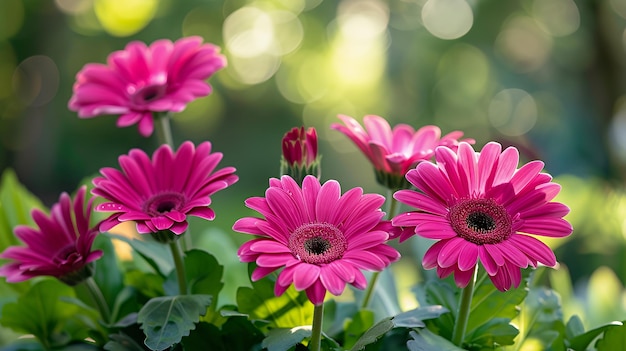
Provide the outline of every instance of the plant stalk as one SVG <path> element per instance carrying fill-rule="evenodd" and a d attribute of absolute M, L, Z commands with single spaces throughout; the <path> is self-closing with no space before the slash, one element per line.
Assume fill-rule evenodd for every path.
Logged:
<path fill-rule="evenodd" d="M 373 296 L 373 293 L 380 274 L 380 272 L 373 272 L 371 279 L 366 289 L 364 297 L 362 301 L 361 308 L 362 309 L 368 308 L 369 305 Z M 398 206 L 398 202 L 393 197 L 393 191 L 388 189 L 388 193 L 389 205 L 387 215 L 388 220 L 391 220 L 395 215 Z"/>
<path fill-rule="evenodd" d="M 95 281 L 93 277 L 89 277 L 84 280 L 86 286 L 92 298 L 95 303 L 103 321 L 108 325 L 111 321 L 111 317 L 109 308 L 105 298 L 101 290 Z"/>
<path fill-rule="evenodd" d="M 170 248 L 175 266 L 177 277 L 178 282 L 179 294 L 184 295 L 188 293 L 187 286 L 185 270 L 182 250 L 178 240 L 169 243 Z"/>
<path fill-rule="evenodd" d="M 453 332 L 451 341 L 457 346 L 461 347 L 464 339 L 470 313 L 471 306 L 478 269 L 478 265 L 476 265 L 473 275 L 467 286 L 463 288 L 460 300 Z"/>
<path fill-rule="evenodd" d="M 313 322 L 312 327 L 311 338 L 308 347 L 310 351 L 321 351 L 321 336 L 322 332 L 323 310 L 323 302 L 319 305 L 315 305 L 314 308 Z"/>

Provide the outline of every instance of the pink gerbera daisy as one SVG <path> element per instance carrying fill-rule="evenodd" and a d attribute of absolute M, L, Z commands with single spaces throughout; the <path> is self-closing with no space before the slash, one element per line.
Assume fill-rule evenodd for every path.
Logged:
<path fill-rule="evenodd" d="M 401 255 L 386 243 L 389 236 L 390 222 L 380 220 L 384 215 L 380 208 L 386 199 L 378 194 L 363 194 L 362 188 L 353 188 L 342 195 L 339 183 L 333 180 L 320 184 L 316 177 L 309 175 L 304 178 L 302 188 L 289 176 L 271 179 L 264 198 L 258 197 L 248 198 L 246 206 L 260 213 L 265 219 L 252 217 L 240 218 L 233 226 L 234 231 L 260 236 L 243 244 L 237 252 L 242 262 L 256 262 L 257 267 L 252 274 L 252 280 L 256 281 L 284 266 L 276 281 L 275 293 L 278 297 L 293 283 L 297 291 L 305 290 L 310 301 L 316 305 L 322 304 L 327 291 L 334 295 L 342 294 L 347 282 L 360 289 L 364 289 L 368 283 L 361 270 L 381 271 Z"/>
<path fill-rule="evenodd" d="M 139 41 L 129 43 L 124 50 L 114 52 L 109 55 L 107 64 L 89 63 L 77 75 L 73 89 L 74 93 L 69 102 L 69 110 L 78 111 L 79 118 L 89 118 L 105 114 L 121 115 L 117 121 L 118 127 L 125 127 L 137 123 L 141 135 L 150 136 L 154 130 L 153 112 L 180 112 L 194 99 L 210 94 L 212 88 L 205 80 L 226 65 L 226 58 L 219 53 L 219 48 L 211 44 L 202 44 L 202 37 L 193 36 L 181 39 L 173 43 L 169 40 L 164 39 L 156 41 L 149 46 Z"/>
<path fill-rule="evenodd" d="M 425 252 L 422 265 L 427 269 L 437 268 L 438 276 L 443 278 L 453 273 L 456 284 L 464 288 L 472 277 L 476 265 L 480 261 L 494 284 L 500 291 L 506 291 L 513 286 L 518 287 L 521 281 L 521 268 L 536 267 L 539 263 L 552 267 L 557 264 L 553 250 L 533 236 L 564 237 L 572 233 L 572 226 L 563 218 L 570 210 L 564 204 L 552 201 L 560 190 L 560 186 L 552 181 L 551 175 L 541 172 L 545 164 L 540 161 L 529 162 L 518 169 L 519 156 L 517 148 L 510 147 L 503 151 L 500 144 L 491 141 L 477 154 L 468 143 L 460 143 L 457 153 L 446 147 L 437 148 L 435 155 L 437 164 L 421 163 L 414 169 L 408 172 L 405 178 L 419 190 L 399 190 L 394 195 L 395 199 L 419 210 L 401 214 L 392 219 L 394 226 L 415 226 L 415 233 L 423 237 L 438 240 Z M 402 234 L 400 241 L 407 239 L 411 234 Z"/>
<path fill-rule="evenodd" d="M 346 124 L 332 123 L 331 128 L 339 131 L 349 137 L 374 166 L 378 182 L 390 189 L 394 190 L 406 187 L 404 177 L 407 171 L 415 166 L 419 162 L 431 159 L 437 146 L 446 146 L 456 150 L 460 139 L 464 133 L 460 131 L 454 131 L 442 137 L 440 128 L 432 125 L 424 126 L 417 130 L 406 124 L 398 124 L 392 129 L 389 124 L 384 118 L 374 115 L 368 115 L 363 118 L 365 129 L 353 118 L 343 115 L 337 116 Z M 463 141 L 474 143 L 474 139 L 464 139 Z"/>
<path fill-rule="evenodd" d="M 158 233 L 164 231 L 170 231 L 178 235 L 184 233 L 188 226 L 187 215 L 195 216 L 210 220 L 214 219 L 215 215 L 214 211 L 208 207 L 211 203 L 211 195 L 233 184 L 238 180 L 233 167 L 227 167 L 214 171 L 222 157 L 222 153 L 211 153 L 211 143 L 203 142 L 196 149 L 191 141 L 183 142 L 175 154 L 168 145 L 163 145 L 156 150 L 151 159 L 141 149 L 134 149 L 119 158 L 122 171 L 110 167 L 99 170 L 103 177 L 98 177 L 93 180 L 95 187 L 92 191 L 93 194 L 104 198 L 109 201 L 97 206 L 95 210 L 114 213 L 100 224 L 100 231 L 107 231 L 123 221 L 135 221 L 138 233 Z"/>
<path fill-rule="evenodd" d="M 92 210 L 92 199 L 89 200 L 85 209 L 86 187 L 80 187 L 73 202 L 68 193 L 62 193 L 58 202 L 52 206 L 49 215 L 37 209 L 33 210 L 31 214 L 38 228 L 33 228 L 26 226 L 17 226 L 14 231 L 15 235 L 27 246 L 13 246 L 8 248 L 1 254 L 0 258 L 14 260 L 0 267 L 0 275 L 5 277 L 8 282 L 18 282 L 40 276 L 53 276 L 69 285 L 75 285 L 92 275 L 90 263 L 100 258 L 104 253 L 99 250 L 92 251 L 92 245 L 95 238 L 98 233 L 97 228 L 90 227 L 89 223 Z"/>

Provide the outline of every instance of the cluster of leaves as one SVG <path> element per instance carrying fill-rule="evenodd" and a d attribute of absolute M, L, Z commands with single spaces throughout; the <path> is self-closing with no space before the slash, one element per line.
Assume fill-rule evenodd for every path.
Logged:
<path fill-rule="evenodd" d="M 262 350 L 274 351 L 305 350 L 311 331 L 313 308 L 304 293 L 291 288 L 279 297 L 274 296 L 274 276 L 238 288 L 235 303 L 220 305 L 218 298 L 224 287 L 224 266 L 206 250 L 194 249 L 185 252 L 186 277 L 189 284 L 190 295 L 178 295 L 174 265 L 165 246 L 148 240 L 139 240 L 109 233 L 100 235 L 94 245 L 105 252 L 104 257 L 96 262 L 94 280 L 101 289 L 111 312 L 109 320 L 103 320 L 93 305 L 88 289 L 82 285 L 72 288 L 52 278 L 40 278 L 17 284 L 0 283 L 0 324 L 30 338 L 23 338 L 4 347 L 2 351 L 79 350 L 138 351 L 149 350 Z M 609 323 L 586 331 L 581 320 L 576 315 L 564 321 L 559 295 L 551 289 L 533 286 L 534 278 L 529 270 L 525 272 L 523 286 L 503 293 L 494 288 L 485 274 L 479 275 L 474 294 L 466 334 L 461 348 L 450 342 L 455 323 L 460 291 L 450 280 L 427 279 L 413 290 L 421 307 L 381 318 L 374 310 L 359 308 L 357 292 L 355 301 L 328 300 L 325 304 L 322 350 L 372 351 L 406 349 L 414 351 L 457 350 L 516 350 L 528 345 L 541 349 L 559 351 L 596 349 L 600 351 L 624 349 L 626 342 L 626 327 L 620 322 Z M 3 175 L 0 187 L 0 226 L 4 233 L 11 233 L 14 226 L 20 224 L 32 224 L 29 214 L 31 208 L 43 206 L 21 186 L 12 172 L 8 171 Z M 117 257 L 113 243 L 116 239 L 125 242 L 132 248 L 134 260 L 122 263 Z M 20 243 L 11 235 L 1 235 L 2 248 Z M 393 291 L 395 284 L 388 274 L 381 282 L 388 290 Z"/>

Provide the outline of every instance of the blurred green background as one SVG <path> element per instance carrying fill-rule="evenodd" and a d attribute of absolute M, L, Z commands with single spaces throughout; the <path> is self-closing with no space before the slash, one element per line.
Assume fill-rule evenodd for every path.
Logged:
<path fill-rule="evenodd" d="M 76 73 L 88 62 L 105 62 L 107 55 L 135 39 L 149 43 L 157 39 L 197 35 L 221 47 L 229 65 L 210 79 L 215 93 L 196 101 L 172 120 L 175 142 L 211 140 L 215 150 L 225 153 L 222 165 L 236 166 L 241 181 L 213 197 L 217 220 L 204 226 L 219 229 L 238 244 L 250 237 L 230 232 L 233 221 L 250 213 L 242 204 L 247 197 L 263 195 L 269 177 L 278 176 L 281 138 L 292 126 L 316 126 L 319 135 L 323 178 L 340 180 L 344 190 L 356 186 L 383 193 L 368 162 L 345 136 L 328 128 L 340 113 L 360 119 L 367 114 L 379 114 L 392 124 L 439 125 L 444 133 L 460 129 L 480 147 L 491 140 L 519 147 L 524 161 L 539 158 L 564 189 L 558 199 L 573 208 L 568 218 L 576 228 L 570 238 L 551 242 L 564 269 L 549 276 L 551 282 L 564 296 L 568 313 L 586 313 L 586 323 L 597 324 L 608 319 L 625 319 L 626 227 L 626 1 L 622 0 L 256 0 L 0 0 L 0 169 L 14 168 L 21 183 L 49 206 L 61 191 L 71 191 L 104 166 L 117 167 L 117 157 L 135 146 L 150 152 L 157 146 L 155 138 L 141 138 L 134 126 L 118 130 L 113 115 L 84 121 L 66 108 Z M 413 251 L 408 250 L 396 273 L 415 272 Z"/>

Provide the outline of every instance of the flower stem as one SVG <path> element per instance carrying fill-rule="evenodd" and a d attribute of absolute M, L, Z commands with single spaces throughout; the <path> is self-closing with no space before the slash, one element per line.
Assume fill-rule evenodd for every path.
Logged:
<path fill-rule="evenodd" d="M 97 307 L 103 321 L 108 325 L 111 321 L 110 311 L 107 303 L 101 290 L 93 278 L 94 277 L 90 277 L 84 280 L 87 289 L 91 296 Z"/>
<path fill-rule="evenodd" d="M 169 243 L 172 254 L 173 259 L 175 266 L 177 277 L 179 290 L 179 294 L 184 295 L 188 293 L 187 286 L 185 270 L 183 258 L 183 254 L 178 240 Z"/>
<path fill-rule="evenodd" d="M 463 288 L 457 313 L 456 320 L 452 336 L 452 342 L 460 348 L 464 339 L 470 312 L 473 294 L 477 276 L 478 269 L 478 265 L 476 265 L 473 276 L 467 286 Z"/>
<path fill-rule="evenodd" d="M 364 309 L 368 307 L 374 292 L 375 286 L 379 278 L 380 272 L 374 272 L 372 276 L 369 284 L 366 291 L 361 305 L 361 309 Z M 393 191 L 389 189 L 388 193 L 389 205 L 387 214 L 387 218 L 390 220 L 394 217 L 396 212 L 398 203 L 393 197 Z"/>
<path fill-rule="evenodd" d="M 311 337 L 308 347 L 310 351 L 319 351 L 321 348 L 322 320 L 323 322 L 323 303 L 314 306 L 314 311 L 312 328 Z"/>
<path fill-rule="evenodd" d="M 173 148 L 174 144 L 173 137 L 170 124 L 170 117 L 169 113 L 157 113 L 155 118 L 157 123 L 155 124 L 155 128 L 157 133 L 158 141 L 163 144 L 166 144 Z"/>

